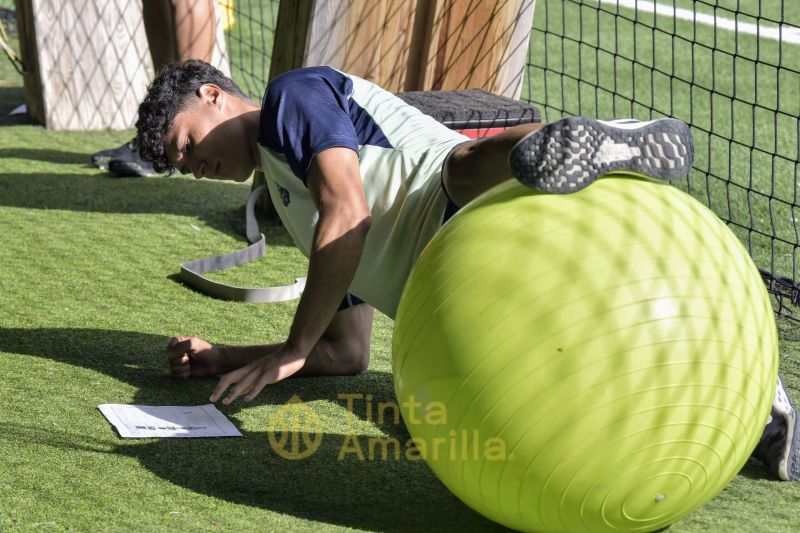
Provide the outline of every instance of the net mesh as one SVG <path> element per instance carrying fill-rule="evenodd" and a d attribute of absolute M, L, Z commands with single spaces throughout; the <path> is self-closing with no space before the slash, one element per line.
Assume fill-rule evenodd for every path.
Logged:
<path fill-rule="evenodd" d="M 800 145 L 800 3 L 777 0 L 748 1 L 734 0 L 699 1 L 681 0 L 537 0 L 529 53 L 521 98 L 542 109 L 542 121 L 552 121 L 564 116 L 581 115 L 601 118 L 630 117 L 646 120 L 664 116 L 677 117 L 691 125 L 695 141 L 695 166 L 688 179 L 677 184 L 716 212 L 746 245 L 775 300 L 779 316 L 794 316 L 792 309 L 800 302 L 799 267 L 798 165 Z M 222 0 L 234 22 L 226 34 L 233 76 L 248 94 L 259 99 L 267 82 L 279 0 Z"/>
<path fill-rule="evenodd" d="M 277 22 L 279 0 L 218 0 L 218 11 L 224 19 L 225 32 L 232 77 L 247 95 L 257 100 L 262 96 L 268 80 L 272 54 L 273 39 Z"/>
<path fill-rule="evenodd" d="M 798 156 L 800 129 L 800 3 L 771 0 L 755 2 L 662 0 L 658 3 L 638 0 L 592 1 L 538 0 L 532 29 L 531 48 L 522 98 L 541 107 L 544 120 L 551 121 L 570 114 L 605 118 L 630 116 L 644 120 L 670 115 L 690 123 L 695 141 L 695 166 L 688 179 L 677 184 L 714 210 L 745 243 L 775 298 L 780 315 L 792 315 L 792 307 L 798 303 Z"/>

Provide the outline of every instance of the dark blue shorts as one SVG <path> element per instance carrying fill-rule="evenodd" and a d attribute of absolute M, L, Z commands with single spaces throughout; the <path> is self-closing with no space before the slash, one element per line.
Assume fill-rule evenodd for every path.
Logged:
<path fill-rule="evenodd" d="M 445 208 L 442 223 L 443 225 L 454 215 L 460 210 L 459 206 L 455 204 L 449 195 L 444 185 L 444 181 L 442 179 L 441 183 L 441 187 L 447 199 L 446 207 Z"/>

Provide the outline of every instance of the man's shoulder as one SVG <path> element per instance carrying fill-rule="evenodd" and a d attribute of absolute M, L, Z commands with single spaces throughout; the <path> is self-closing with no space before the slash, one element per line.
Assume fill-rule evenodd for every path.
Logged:
<path fill-rule="evenodd" d="M 349 94 L 352 90 L 352 80 L 350 76 L 329 66 L 314 66 L 300 68 L 282 73 L 268 83 L 265 94 L 265 100 L 268 95 L 288 92 L 302 98 L 302 92 L 295 92 L 309 89 L 313 90 L 315 87 L 332 89 Z"/>
<path fill-rule="evenodd" d="M 269 84 L 262 103 L 258 142 L 262 146 L 284 156 L 295 175 L 304 180 L 311 161 L 320 151 L 334 146 L 347 147 L 357 151 L 359 145 L 350 114 L 353 83 L 348 76 L 330 67 L 322 66 L 298 69 L 280 75 Z"/>

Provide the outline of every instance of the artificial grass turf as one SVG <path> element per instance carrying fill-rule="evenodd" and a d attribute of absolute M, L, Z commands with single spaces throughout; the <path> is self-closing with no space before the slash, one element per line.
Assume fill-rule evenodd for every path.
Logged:
<path fill-rule="evenodd" d="M 163 351 L 170 334 L 191 332 L 221 343 L 281 341 L 292 315 L 293 305 L 251 306 L 213 300 L 189 290 L 170 278 L 180 259 L 234 248 L 241 244 L 235 236 L 247 187 L 179 179 L 114 180 L 74 162 L 33 161 L 32 145 L 57 143 L 60 156 L 83 148 L 87 154 L 109 142 L 109 135 L 50 134 L 24 125 L 0 132 L 4 149 L 22 148 L 23 158 L 4 157 L 0 182 L 2 201 L 3 313 L 0 329 L 6 398 L 2 402 L 4 437 L 0 445 L 12 468 L 3 482 L 3 525 L 48 524 L 70 527 L 212 527 L 215 523 L 237 529 L 257 525 L 277 530 L 304 529 L 309 520 L 368 529 L 384 529 L 400 523 L 400 509 L 410 510 L 409 525 L 444 519 L 440 509 L 451 509 L 449 521 L 464 526 L 486 525 L 485 521 L 458 504 L 421 464 L 337 461 L 337 452 L 351 422 L 337 393 L 370 393 L 385 400 L 392 395 L 388 364 L 389 321 L 378 320 L 374 372 L 355 378 L 304 380 L 271 387 L 252 407 L 241 404 L 224 409 L 247 435 L 244 439 L 181 441 L 120 441 L 95 409 L 97 403 L 205 404 L 215 380 L 176 384 L 165 376 Z M 265 435 L 270 413 L 296 392 L 315 409 L 322 422 L 323 447 L 307 461 L 292 462 L 272 453 Z M 297 256 L 281 231 L 273 227 L 268 236 L 275 256 Z M 357 424 L 359 433 L 381 435 L 381 430 L 369 424 Z M 216 213 L 205 218 L 192 215 L 206 209 Z M 249 277 L 264 279 L 269 267 Z M 304 261 L 296 260 L 297 274 L 303 271 Z M 433 503 L 428 517 L 422 510 Z"/>
<path fill-rule="evenodd" d="M 171 334 L 198 334 L 218 343 L 257 343 L 283 340 L 295 304 L 256 306 L 213 300 L 189 290 L 174 279 L 180 261 L 241 247 L 242 206 L 248 186 L 178 178 L 114 179 L 87 165 L 90 153 L 129 140 L 131 133 L 55 133 L 5 117 L 22 96 L 18 86 L 0 61 L 0 116 L 0 377 L 0 528 L 103 530 L 222 529 L 272 531 L 344 530 L 485 530 L 500 529 L 462 505 L 435 478 L 423 463 L 406 460 L 360 460 L 352 454 L 339 458 L 346 435 L 407 437 L 403 426 L 369 422 L 362 402 L 350 417 L 339 394 L 372 394 L 372 405 L 393 400 L 389 359 L 392 322 L 380 315 L 375 322 L 370 371 L 358 377 L 291 380 L 267 388 L 254 403 L 222 407 L 246 436 L 240 439 L 120 440 L 95 408 L 98 403 L 204 404 L 216 380 L 173 381 L 167 377 L 163 351 Z M 671 528 L 675 531 L 793 531 L 800 527 L 800 485 L 766 480 L 762 469 L 748 466 L 715 500 Z M 267 435 L 277 414 L 296 393 L 318 416 L 322 446 L 310 458 L 296 461 L 283 458 L 272 449 Z M 274 245 L 263 261 L 224 275 L 230 281 L 245 283 L 283 283 L 304 272 L 305 262 L 280 227 L 268 227 L 267 240 Z M 782 323 L 782 371 L 795 398 L 800 397 L 800 336 L 796 327 Z"/>
<path fill-rule="evenodd" d="M 292 305 L 254 306 L 218 301 L 198 295 L 170 279 L 181 259 L 235 248 L 245 186 L 178 179 L 114 180 L 77 162 L 81 154 L 124 139 L 126 135 L 51 133 L 32 126 L 0 127 L 4 156 L 0 173 L 0 253 L 4 301 L 0 315 L 0 358 L 4 383 L 0 406 L 3 429 L 0 450 L 7 470 L 0 481 L 1 526 L 44 525 L 74 529 L 208 528 L 296 530 L 347 527 L 370 530 L 431 528 L 484 529 L 492 526 L 451 497 L 422 464 L 409 461 L 358 461 L 353 455 L 337 460 L 345 435 L 353 429 L 360 435 L 405 435 L 402 426 L 379 426 L 349 417 L 338 394 L 372 394 L 374 403 L 393 400 L 388 360 L 391 323 L 382 316 L 377 320 L 370 373 L 358 377 L 291 380 L 267 389 L 254 405 L 239 404 L 223 409 L 247 435 L 242 439 L 122 441 L 95 410 L 97 403 L 204 404 L 214 380 L 175 383 L 165 376 L 163 350 L 169 334 L 197 333 L 219 343 L 280 341 L 291 319 Z M 677 531 L 716 530 L 788 530 L 797 525 L 798 486 L 757 479 L 758 469 L 749 469 L 708 506 L 672 528 Z M 266 439 L 271 417 L 295 392 L 310 405 L 321 420 L 323 445 L 310 459 L 292 462 L 273 453 Z M 300 271 L 304 264 L 279 228 L 270 228 L 268 241 L 282 243 L 272 252 Z M 240 277 L 243 282 L 274 276 L 266 261 Z M 796 343 L 784 341 L 784 360 Z M 793 365 L 789 384 L 797 384 L 797 367 Z"/>

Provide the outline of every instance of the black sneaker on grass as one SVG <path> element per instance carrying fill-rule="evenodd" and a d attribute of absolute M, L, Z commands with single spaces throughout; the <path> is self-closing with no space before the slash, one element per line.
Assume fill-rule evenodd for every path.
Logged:
<path fill-rule="evenodd" d="M 122 177 L 140 177 L 156 175 L 157 173 L 149 162 L 145 161 L 140 157 L 133 141 L 133 140 L 117 148 L 100 151 L 94 154 L 91 159 L 92 163 L 99 168 L 103 169 L 107 169 L 114 175 Z"/>
<path fill-rule="evenodd" d="M 116 148 L 99 151 L 91 156 L 91 161 L 93 165 L 101 169 L 108 169 L 108 163 L 113 159 L 118 158 L 127 159 L 131 158 L 136 151 L 134 141 L 133 140 Z"/>
<path fill-rule="evenodd" d="M 540 191 L 550 193 L 569 193 L 578 191 L 608 172 L 622 171 L 665 180 L 677 179 L 687 175 L 693 163 L 693 145 L 689 127 L 679 120 L 667 118 L 645 122 L 629 119 L 603 121 L 580 117 L 572 117 L 551 123 L 527 135 L 512 148 L 509 155 L 509 165 L 513 174 L 521 183 Z"/>
<path fill-rule="evenodd" d="M 120 177 L 142 177 L 158 175 L 151 163 L 148 162 L 141 159 L 133 160 L 112 159 L 108 164 L 108 169 L 111 174 Z"/>
<path fill-rule="evenodd" d="M 790 399 L 783 383 L 779 376 L 772 409 L 767 425 L 757 446 L 752 456 L 761 461 L 771 474 L 784 481 L 800 481 L 800 418 Z"/>

